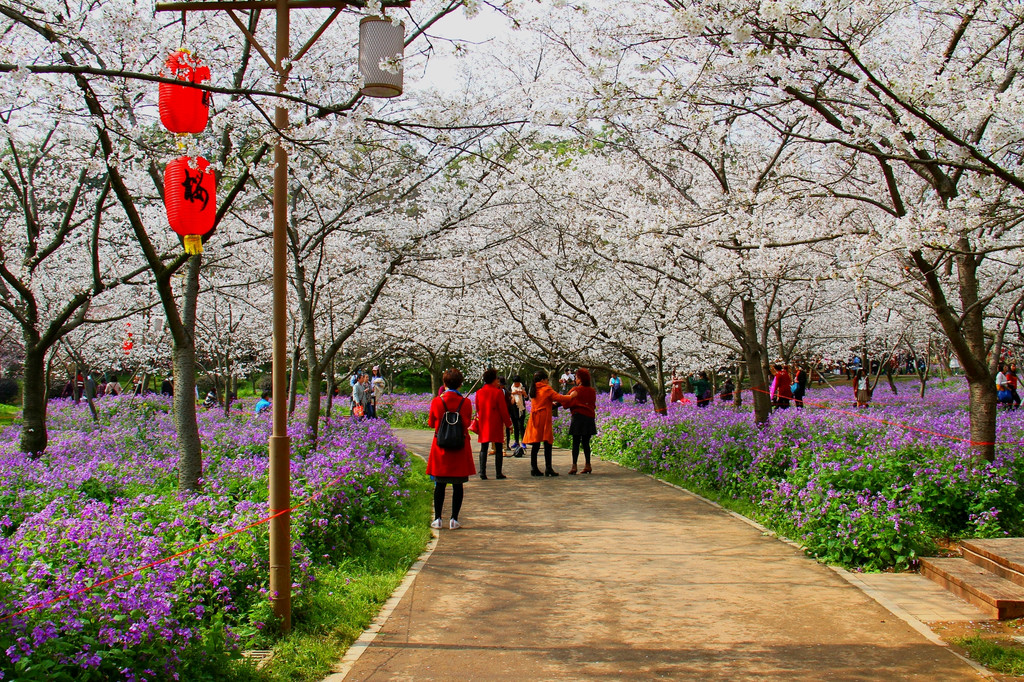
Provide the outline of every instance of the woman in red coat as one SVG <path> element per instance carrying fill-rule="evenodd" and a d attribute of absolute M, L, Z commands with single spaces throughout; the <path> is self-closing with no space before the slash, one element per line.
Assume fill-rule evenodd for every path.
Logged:
<path fill-rule="evenodd" d="M 786 366 L 782 365 L 775 365 L 770 371 L 774 376 L 775 387 L 774 392 L 771 396 L 773 404 L 779 409 L 787 409 L 793 396 L 791 386 L 793 382 Z"/>
<path fill-rule="evenodd" d="M 569 432 L 572 437 L 572 467 L 568 473 L 574 476 L 577 472 L 577 465 L 581 444 L 585 457 L 585 466 L 581 473 L 588 474 L 592 473 L 591 462 L 591 452 L 590 439 L 597 433 L 596 426 L 596 392 L 592 385 L 591 377 L 588 370 L 580 367 L 575 374 L 575 387 L 565 396 L 556 395 L 552 398 L 562 405 L 569 408 L 572 414 Z"/>
<path fill-rule="evenodd" d="M 497 479 L 507 478 L 502 472 L 503 450 L 505 429 L 511 428 L 512 423 L 508 410 L 504 392 L 501 388 L 496 369 L 488 368 L 483 375 L 483 386 L 476 392 L 476 401 L 478 429 L 478 441 L 481 446 L 479 456 L 480 478 L 487 481 L 487 454 L 493 442 L 495 450 L 495 470 Z"/>
<path fill-rule="evenodd" d="M 475 473 L 470 435 L 468 427 L 472 418 L 472 404 L 458 392 L 458 388 L 463 384 L 463 376 L 458 369 L 449 369 L 442 375 L 446 390 L 432 400 L 428 418 L 428 425 L 436 430 L 428 459 L 426 472 L 435 479 L 434 499 L 435 519 L 431 524 L 432 528 L 440 529 L 446 486 L 452 484 L 452 513 L 450 519 L 450 529 L 460 528 L 458 518 L 464 495 L 463 484 Z M 457 413 L 463 427 L 464 443 L 458 450 L 441 448 L 437 442 L 437 430 L 444 419 L 454 420 L 445 413 Z"/>
<path fill-rule="evenodd" d="M 544 370 L 540 370 L 535 373 L 529 390 L 532 406 L 523 441 L 527 444 L 532 444 L 531 453 L 531 476 L 556 476 L 560 475 L 552 469 L 552 445 L 553 441 L 552 414 L 553 397 L 558 394 L 548 384 L 548 375 Z M 537 459 L 541 443 L 544 445 L 545 469 L 542 473 L 538 467 Z"/>

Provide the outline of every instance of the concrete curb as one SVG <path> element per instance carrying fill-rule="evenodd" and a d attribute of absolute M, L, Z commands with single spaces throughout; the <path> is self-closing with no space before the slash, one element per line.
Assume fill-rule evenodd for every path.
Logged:
<path fill-rule="evenodd" d="M 334 666 L 332 674 L 324 678 L 321 682 L 342 682 L 357 662 L 366 649 L 372 644 L 376 637 L 409 589 L 413 586 L 415 579 L 438 544 L 439 534 L 435 529 L 432 540 L 428 544 L 427 548 L 410 568 L 402 582 L 396 589 L 382 607 L 376 618 L 350 646 L 339 663 Z"/>
<path fill-rule="evenodd" d="M 431 529 L 432 537 L 426 548 L 408 570 L 403 580 L 384 604 L 372 622 L 349 647 L 339 662 L 332 667 L 332 673 L 320 681 L 322 682 L 343 682 L 364 652 L 374 641 L 378 633 L 384 626 L 405 595 L 412 586 L 416 578 L 438 545 L 440 534 L 439 530 Z M 412 454 L 424 459 L 421 455 L 410 450 Z"/>
<path fill-rule="evenodd" d="M 980 664 L 956 652 L 927 625 L 862 581 L 853 573 L 842 568 L 825 564 L 820 564 L 832 570 L 852 586 L 858 589 L 934 644 L 946 648 L 952 654 L 970 666 L 983 677 L 994 678 L 995 674 Z M 799 543 L 777 534 L 756 521 L 724 507 L 720 504 L 680 486 L 647 473 L 641 472 L 614 461 L 601 459 L 600 461 L 615 465 L 641 475 L 685 493 L 760 531 L 765 536 L 770 536 L 804 553 L 804 548 Z"/>

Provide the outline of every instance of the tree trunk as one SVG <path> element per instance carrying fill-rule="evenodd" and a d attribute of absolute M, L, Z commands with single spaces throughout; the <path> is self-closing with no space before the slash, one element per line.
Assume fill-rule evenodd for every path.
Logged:
<path fill-rule="evenodd" d="M 664 337 L 658 336 L 658 348 L 656 372 L 657 380 L 657 386 L 653 388 L 650 392 L 655 412 L 662 415 L 667 415 L 667 407 L 665 395 L 665 380 L 663 356 L 663 341 Z"/>
<path fill-rule="evenodd" d="M 319 364 L 309 359 L 307 362 L 307 396 L 308 402 L 306 424 L 315 447 L 318 430 L 321 407 L 321 384 L 320 377 L 322 373 L 322 369 Z"/>
<path fill-rule="evenodd" d="M 199 288 L 199 278 L 202 256 L 196 255 L 190 258 L 185 270 L 185 279 L 183 297 L 183 316 L 184 339 L 175 339 L 172 349 L 174 376 L 173 414 L 177 435 L 179 451 L 178 482 L 179 492 L 193 492 L 199 488 L 199 480 L 202 474 L 202 451 L 196 415 L 195 391 L 196 387 L 195 319 Z"/>
<path fill-rule="evenodd" d="M 431 395 L 436 396 L 440 389 L 442 375 L 440 371 L 436 369 L 433 366 L 428 368 L 430 373 L 431 381 Z"/>
<path fill-rule="evenodd" d="M 888 383 L 894 395 L 898 395 L 897 387 L 894 382 L 893 375 L 891 367 L 886 369 L 886 375 Z"/>
<path fill-rule="evenodd" d="M 193 343 L 183 347 L 174 347 L 172 351 L 174 374 L 174 393 L 173 398 L 174 418 L 180 455 L 178 471 L 179 492 L 191 492 L 197 490 L 202 472 L 202 463 L 201 442 L 197 423 L 195 393 L 195 349 Z"/>
<path fill-rule="evenodd" d="M 327 401 L 325 413 L 326 418 L 330 418 L 332 413 L 335 383 L 335 362 L 333 358 L 328 364 L 327 385 Z"/>
<path fill-rule="evenodd" d="M 298 377 L 300 366 L 300 350 L 296 346 L 293 350 L 291 365 L 291 371 L 289 385 L 288 408 L 288 415 L 293 414 L 296 406 Z"/>
<path fill-rule="evenodd" d="M 47 393 L 45 367 L 45 351 L 34 348 L 25 352 L 23 390 L 23 425 L 20 441 L 20 450 L 35 457 L 41 456 L 46 447 L 48 438 L 46 425 Z"/>
<path fill-rule="evenodd" d="M 972 451 L 977 457 L 990 462 L 994 460 L 995 454 L 995 443 L 997 404 L 996 388 L 993 381 L 973 381 L 969 379 L 970 403 L 969 411 L 970 421 L 970 436 Z"/>
<path fill-rule="evenodd" d="M 762 353 L 757 330 L 756 309 L 753 299 L 743 298 L 742 303 L 744 337 L 743 350 L 750 379 L 755 420 L 756 424 L 767 424 L 771 410 L 771 405 L 764 365 L 764 358 Z"/>
<path fill-rule="evenodd" d="M 737 363 L 735 374 L 735 382 L 733 400 L 734 407 L 739 408 L 742 406 L 742 383 L 745 373 L 745 365 L 742 363 Z"/>

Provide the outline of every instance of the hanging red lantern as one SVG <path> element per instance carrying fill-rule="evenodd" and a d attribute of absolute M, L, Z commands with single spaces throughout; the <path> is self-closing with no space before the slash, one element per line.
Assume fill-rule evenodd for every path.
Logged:
<path fill-rule="evenodd" d="M 185 252 L 193 255 L 202 253 L 202 236 L 212 229 L 216 213 L 216 182 L 214 174 L 205 158 L 183 156 L 169 163 L 165 171 L 164 200 L 170 226 L 178 234 L 184 238 Z"/>
<path fill-rule="evenodd" d="M 170 131 L 176 133 L 199 133 L 206 129 L 212 98 L 210 93 L 192 87 L 167 83 L 159 83 L 159 111 L 162 124 Z M 211 79 L 210 70 L 187 50 L 176 50 L 170 54 L 166 62 L 166 71 L 160 75 L 198 84 Z"/>

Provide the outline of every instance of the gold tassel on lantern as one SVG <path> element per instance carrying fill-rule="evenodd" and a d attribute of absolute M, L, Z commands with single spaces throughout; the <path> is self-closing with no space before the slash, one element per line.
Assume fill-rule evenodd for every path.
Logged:
<path fill-rule="evenodd" d="M 184 249 L 187 254 L 196 255 L 203 253 L 202 236 L 200 235 L 184 235 Z"/>

